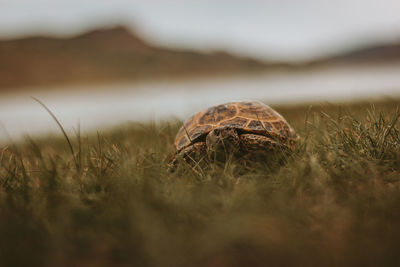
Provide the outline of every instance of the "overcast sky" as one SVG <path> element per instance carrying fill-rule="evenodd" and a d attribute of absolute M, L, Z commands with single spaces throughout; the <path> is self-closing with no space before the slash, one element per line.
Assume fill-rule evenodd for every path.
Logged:
<path fill-rule="evenodd" d="M 126 24 L 148 40 L 157 44 L 198 49 L 223 49 L 239 54 L 270 59 L 301 59 L 318 56 L 362 44 L 380 41 L 400 41 L 400 0 L 231 0 L 110 0 L 106 1 L 96 0 L 0 0 L 0 37 L 14 37 L 33 33 L 52 34 L 73 34 L 103 25 Z"/>

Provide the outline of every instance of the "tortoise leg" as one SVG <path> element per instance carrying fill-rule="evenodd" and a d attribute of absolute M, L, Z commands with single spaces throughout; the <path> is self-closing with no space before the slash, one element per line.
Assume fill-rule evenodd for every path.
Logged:
<path fill-rule="evenodd" d="M 259 135 L 247 133 L 240 135 L 240 137 L 241 149 L 245 152 L 252 153 L 250 152 L 261 151 L 268 151 L 275 150 L 278 145 L 276 141 L 266 136 Z"/>
<path fill-rule="evenodd" d="M 199 168 L 199 164 L 206 155 L 206 146 L 205 142 L 197 142 L 199 143 L 195 143 L 192 145 L 187 147 L 181 151 L 176 155 L 172 159 L 169 164 L 171 168 L 171 170 L 173 170 L 177 167 L 178 163 L 178 158 L 182 158 L 186 163 L 188 163 L 191 168 L 197 173 L 199 172 L 195 170 Z"/>
<path fill-rule="evenodd" d="M 241 144 L 241 148 L 244 153 L 246 158 L 253 160 L 257 160 L 261 159 L 270 163 L 274 162 L 280 164 L 284 163 L 284 160 L 291 150 L 288 146 L 280 143 L 271 138 L 264 136 L 252 134 L 243 134 L 240 136 Z"/>
<path fill-rule="evenodd" d="M 206 154 L 206 146 L 205 142 L 198 142 L 182 150 L 182 151 L 178 154 L 182 156 L 185 161 L 191 165 L 196 164 L 201 160 L 201 158 L 205 156 Z"/>

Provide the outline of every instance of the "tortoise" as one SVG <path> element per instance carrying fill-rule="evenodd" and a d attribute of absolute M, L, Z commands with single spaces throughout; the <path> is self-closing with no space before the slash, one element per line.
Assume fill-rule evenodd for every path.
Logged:
<path fill-rule="evenodd" d="M 176 156 L 182 156 L 186 162 L 191 161 L 196 161 L 196 155 L 204 156 L 207 152 L 214 151 L 229 151 L 240 155 L 247 154 L 259 151 L 269 152 L 279 150 L 292 150 L 298 137 L 294 130 L 280 114 L 267 105 L 257 101 L 244 101 L 240 102 L 231 102 L 214 106 L 203 110 L 190 117 L 179 130 L 176 136 L 174 144 L 176 151 L 171 163 L 176 163 Z"/>

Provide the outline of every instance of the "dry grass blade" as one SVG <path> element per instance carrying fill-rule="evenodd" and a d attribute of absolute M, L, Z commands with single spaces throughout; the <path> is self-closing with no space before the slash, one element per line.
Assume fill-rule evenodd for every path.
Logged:
<path fill-rule="evenodd" d="M 80 169 L 78 161 L 76 158 L 76 156 L 71 142 L 64 128 L 52 111 L 42 102 L 38 99 L 34 97 L 30 97 L 34 100 L 40 104 L 51 116 L 57 124 L 58 125 L 66 140 L 71 153 L 76 167 L 78 170 Z"/>
<path fill-rule="evenodd" d="M 370 105 L 349 105 L 350 110 L 339 114 L 336 106 L 316 106 L 308 121 L 307 106 L 283 109 L 285 117 L 302 136 L 308 135 L 307 149 L 296 149 L 287 160 L 278 154 L 248 160 L 229 157 L 220 162 L 210 163 L 212 154 L 197 159 L 197 155 L 176 155 L 182 167 L 175 172 L 169 172 L 164 160 L 175 150 L 171 145 L 180 125 L 166 121 L 158 124 L 133 124 L 100 133 L 93 132 L 81 140 L 79 126 L 75 132 L 78 139 L 74 145 L 76 159 L 81 160 L 82 171 L 78 173 L 71 166 L 70 150 L 65 149 L 65 137 L 36 139 L 32 142 L 17 143 L 17 153 L 11 145 L 0 149 L 0 266 L 177 266 L 366 266 L 399 266 L 400 258 L 397 247 L 400 240 L 400 119 L 394 109 L 398 102 L 377 105 L 369 117 L 366 111 Z"/>

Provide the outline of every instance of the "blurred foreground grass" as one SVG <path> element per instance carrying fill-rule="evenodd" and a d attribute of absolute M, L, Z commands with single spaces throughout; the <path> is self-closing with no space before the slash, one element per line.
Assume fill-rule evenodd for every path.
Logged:
<path fill-rule="evenodd" d="M 243 167 L 233 161 L 226 164 L 214 164 L 202 175 L 194 174 L 186 165 L 181 165 L 176 172 L 170 173 L 165 165 L 173 151 L 172 142 L 181 122 L 134 124 L 90 136 L 71 138 L 75 153 L 73 158 L 63 138 L 28 140 L 24 143 L 5 146 L 0 149 L 0 266 L 398 266 L 400 262 L 400 144 L 399 101 L 392 100 L 371 104 L 276 107 L 287 119 L 302 137 L 296 151 L 280 169 L 267 162 L 260 162 L 251 169 L 243 171 Z"/>

